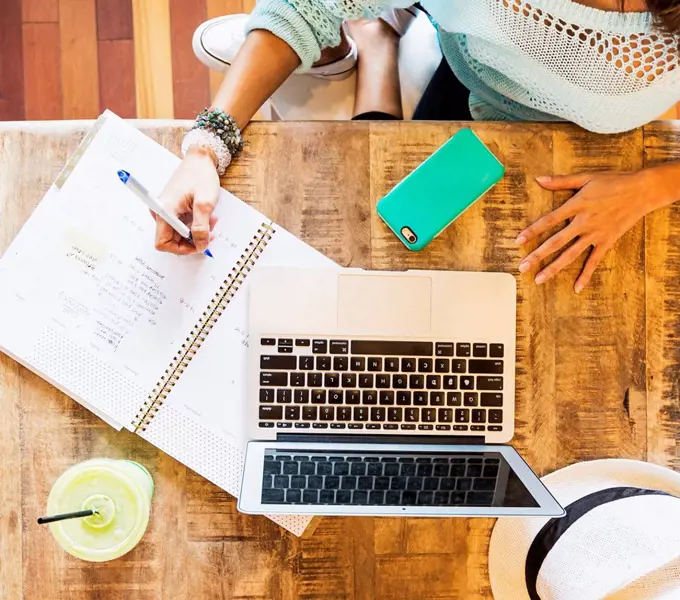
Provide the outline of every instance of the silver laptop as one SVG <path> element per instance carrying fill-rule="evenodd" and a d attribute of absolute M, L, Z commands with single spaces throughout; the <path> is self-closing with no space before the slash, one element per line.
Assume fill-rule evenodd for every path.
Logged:
<path fill-rule="evenodd" d="M 565 512 L 511 446 L 503 446 L 514 434 L 516 284 L 509 274 L 433 271 L 375 272 L 360 270 L 262 268 L 251 273 L 248 423 L 249 437 L 239 509 L 247 513 L 466 516 L 532 515 L 558 516 Z"/>

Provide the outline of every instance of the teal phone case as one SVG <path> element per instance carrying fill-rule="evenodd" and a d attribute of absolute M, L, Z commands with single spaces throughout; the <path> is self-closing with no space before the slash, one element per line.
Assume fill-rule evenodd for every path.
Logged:
<path fill-rule="evenodd" d="M 377 205 L 377 213 L 404 244 L 411 251 L 420 251 L 504 176 L 504 167 L 498 160 L 470 129 L 462 129 L 390 191 Z M 406 239 L 402 231 L 405 227 L 410 229 L 416 237 L 415 241 Z"/>

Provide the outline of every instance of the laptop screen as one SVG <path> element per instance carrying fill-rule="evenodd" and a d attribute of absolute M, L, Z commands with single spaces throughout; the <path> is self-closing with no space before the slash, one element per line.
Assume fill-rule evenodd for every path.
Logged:
<path fill-rule="evenodd" d="M 327 448 L 323 451 L 284 450 L 267 447 L 264 452 L 261 504 L 344 505 L 356 506 L 473 507 L 533 508 L 540 506 L 501 452 L 436 452 L 364 451 L 334 450 Z"/>

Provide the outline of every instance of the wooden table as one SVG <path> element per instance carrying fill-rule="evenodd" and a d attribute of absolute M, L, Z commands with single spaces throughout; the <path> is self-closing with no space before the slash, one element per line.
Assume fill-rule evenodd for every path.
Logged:
<path fill-rule="evenodd" d="M 515 446 L 540 475 L 577 461 L 605 457 L 629 457 L 680 468 L 680 206 L 656 212 L 629 232 L 608 255 L 586 292 L 576 297 L 571 286 L 582 264 L 576 264 L 550 284 L 538 287 L 516 271 L 522 254 L 512 241 L 522 227 L 563 202 L 569 194 L 550 194 L 533 183 L 536 175 L 594 169 L 633 169 L 680 156 L 680 124 L 657 124 L 627 134 L 600 137 L 571 126 L 480 124 L 473 127 L 508 168 L 505 179 L 421 254 L 409 253 L 375 216 L 377 200 L 459 128 L 454 124 L 349 124 L 261 123 L 250 126 L 246 151 L 231 169 L 224 185 L 343 266 L 383 269 L 423 268 L 508 271 L 518 276 L 517 407 Z M 492 519 L 324 518 L 311 539 L 297 539 L 265 518 L 240 515 L 231 497 L 129 432 L 117 433 L 80 406 L 5 356 L 0 357 L 0 599 L 115 599 L 221 599 L 474 600 L 491 597 L 486 558 Z M 75 560 L 57 548 L 47 529 L 35 525 L 53 481 L 68 465 L 99 455 L 137 459 L 151 469 L 158 487 L 150 529 L 136 550 L 113 563 L 93 565 Z M 0 125 L 0 251 L 4 251 L 82 137 L 87 123 Z M 143 129 L 166 146 L 178 150 L 183 124 L 143 124 Z"/>

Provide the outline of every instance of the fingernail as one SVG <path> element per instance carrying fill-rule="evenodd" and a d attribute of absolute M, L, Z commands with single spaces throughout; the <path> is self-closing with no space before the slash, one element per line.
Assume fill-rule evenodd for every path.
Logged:
<path fill-rule="evenodd" d="M 574 290 L 576 294 L 580 294 L 583 289 L 583 285 L 581 284 L 576 284 L 574 288 Z"/>
<path fill-rule="evenodd" d="M 536 181 L 540 184 L 544 183 L 548 183 L 551 179 L 551 176 L 543 175 L 545 176 L 542 176 L 536 177 Z"/>
<path fill-rule="evenodd" d="M 528 261 L 524 261 L 520 263 L 519 268 L 519 272 L 522 273 L 523 273 L 529 270 L 530 268 L 530 264 Z"/>
<path fill-rule="evenodd" d="M 546 275 L 542 274 L 539 274 L 535 279 L 535 283 L 538 285 L 543 284 L 546 280 L 547 279 Z"/>
<path fill-rule="evenodd" d="M 524 236 L 521 235 L 516 238 L 515 243 L 517 245 L 522 245 L 526 243 L 526 241 L 527 241 L 525 236 Z"/>

